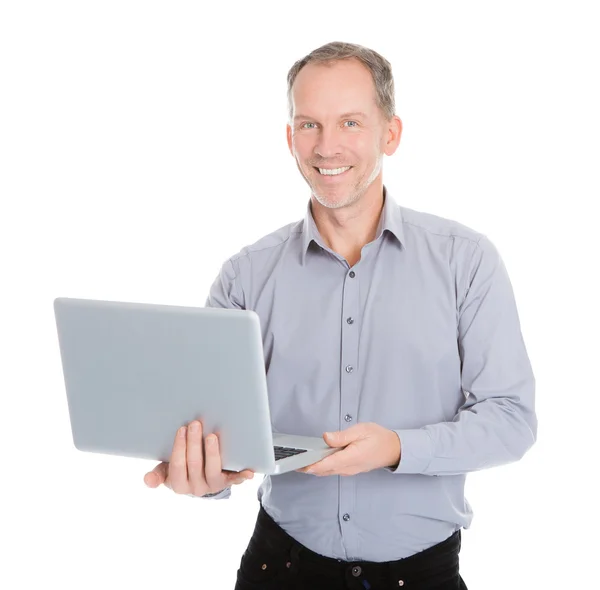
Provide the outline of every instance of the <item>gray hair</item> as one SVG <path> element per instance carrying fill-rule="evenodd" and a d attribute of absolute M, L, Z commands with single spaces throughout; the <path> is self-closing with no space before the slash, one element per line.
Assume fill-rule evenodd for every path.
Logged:
<path fill-rule="evenodd" d="M 316 49 L 295 63 L 289 71 L 287 77 L 287 91 L 289 119 L 291 123 L 293 115 L 292 86 L 300 70 L 309 63 L 330 64 L 336 61 L 355 58 L 361 61 L 370 71 L 375 85 L 376 93 L 376 103 L 388 122 L 395 114 L 395 108 L 394 83 L 391 65 L 385 58 L 375 51 L 360 45 L 342 42 L 331 42 Z"/>

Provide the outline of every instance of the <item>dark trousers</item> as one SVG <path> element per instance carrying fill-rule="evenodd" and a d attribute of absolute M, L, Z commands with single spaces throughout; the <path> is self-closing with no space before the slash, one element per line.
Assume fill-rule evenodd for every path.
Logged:
<path fill-rule="evenodd" d="M 241 559 L 235 590 L 439 590 L 468 590 L 459 573 L 459 555 L 461 543 L 460 530 L 444 541 L 410 557 L 394 561 L 384 562 L 357 561 L 349 562 L 319 555 L 296 541 L 281 528 L 260 506 L 255 528 L 246 550 Z"/>

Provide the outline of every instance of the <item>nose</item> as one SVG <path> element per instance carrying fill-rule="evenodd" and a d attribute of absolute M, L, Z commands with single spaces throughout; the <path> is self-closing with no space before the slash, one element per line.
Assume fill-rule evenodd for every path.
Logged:
<path fill-rule="evenodd" d="M 341 134 L 337 129 L 323 126 L 319 133 L 317 142 L 314 149 L 315 153 L 325 160 L 334 159 L 342 153 L 341 146 Z"/>

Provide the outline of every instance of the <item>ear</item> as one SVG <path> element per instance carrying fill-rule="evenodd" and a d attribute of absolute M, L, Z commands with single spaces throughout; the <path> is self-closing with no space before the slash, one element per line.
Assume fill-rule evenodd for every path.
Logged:
<path fill-rule="evenodd" d="M 384 153 L 390 157 L 397 149 L 400 142 L 403 127 L 401 119 L 398 116 L 394 115 L 387 125 L 386 137 L 387 139 L 384 149 Z"/>
<path fill-rule="evenodd" d="M 292 131 L 291 127 L 288 123 L 286 126 L 286 131 L 288 147 L 292 156 L 294 155 L 293 152 L 292 135 Z"/>

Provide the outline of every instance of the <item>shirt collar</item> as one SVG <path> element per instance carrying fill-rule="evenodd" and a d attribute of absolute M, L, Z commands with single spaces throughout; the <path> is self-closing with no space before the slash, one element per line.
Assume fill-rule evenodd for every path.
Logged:
<path fill-rule="evenodd" d="M 383 190 L 384 206 L 379 221 L 376 233 L 376 240 L 380 237 L 384 230 L 388 230 L 405 249 L 405 238 L 403 228 L 403 220 L 400 208 L 384 185 Z M 316 225 L 311 210 L 311 202 L 309 199 L 302 229 L 302 264 L 304 264 L 307 252 L 312 241 L 324 248 L 324 243 Z"/>

